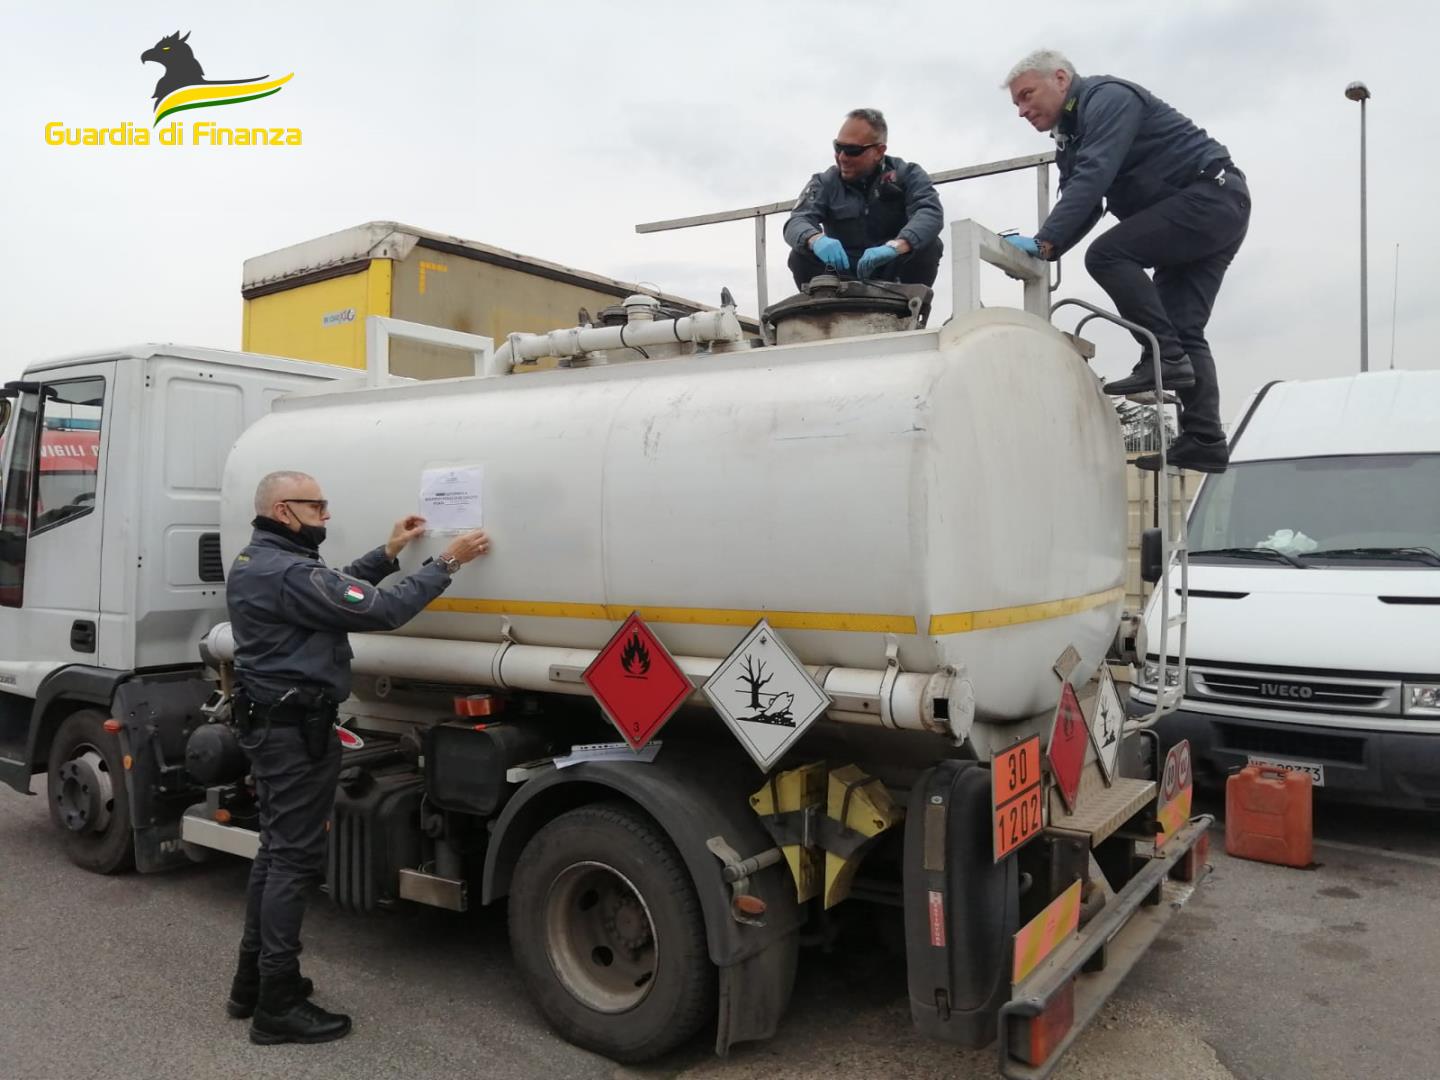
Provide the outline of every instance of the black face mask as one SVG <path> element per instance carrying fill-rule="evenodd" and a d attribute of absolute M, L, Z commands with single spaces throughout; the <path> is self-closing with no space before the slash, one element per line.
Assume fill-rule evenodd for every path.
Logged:
<path fill-rule="evenodd" d="M 327 531 L 324 526 L 306 525 L 302 524 L 297 532 L 277 520 L 261 515 L 252 520 L 252 525 L 256 528 L 284 538 L 296 541 L 313 550 L 317 550 L 326 539 Z"/>
<path fill-rule="evenodd" d="M 302 543 L 309 547 L 317 550 L 327 537 L 327 530 L 325 526 L 301 524 L 297 536 Z"/>

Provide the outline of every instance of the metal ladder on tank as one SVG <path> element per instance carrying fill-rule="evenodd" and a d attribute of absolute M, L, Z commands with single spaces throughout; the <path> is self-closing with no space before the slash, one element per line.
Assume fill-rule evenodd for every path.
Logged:
<path fill-rule="evenodd" d="M 1161 355 L 1157 339 L 1151 330 L 1079 298 L 1065 298 L 1054 303 L 1049 310 L 1052 320 L 1056 311 L 1067 306 L 1081 307 L 1089 313 L 1075 326 L 1074 335 L 1078 338 L 1085 325 L 1094 318 L 1104 320 L 1144 337 L 1149 343 L 1155 379 L 1154 400 L 1152 407 L 1157 446 L 1160 457 L 1158 508 L 1160 523 L 1162 572 L 1156 587 L 1161 589 L 1159 643 L 1149 642 L 1139 657 L 1142 672 L 1151 645 L 1158 645 L 1155 708 L 1144 717 L 1127 723 L 1128 730 L 1141 730 L 1152 727 L 1161 717 L 1177 710 L 1183 698 L 1187 680 L 1188 583 L 1189 553 L 1187 516 L 1185 512 L 1182 470 L 1167 463 L 1168 444 L 1164 415 L 1166 399 L 1162 384 Z M 1172 511 L 1172 478 L 1181 478 L 1181 511 L 1178 517 L 1178 528 L 1172 527 L 1176 519 Z M 1178 631 L 1176 662 L 1172 669 L 1169 646 L 1171 631 Z M 1171 589 L 1172 571 L 1178 567 L 1179 589 Z M 1178 596 L 1178 611 L 1171 613 L 1171 595 Z M 1176 685 L 1169 686 L 1169 673 L 1176 670 Z"/>

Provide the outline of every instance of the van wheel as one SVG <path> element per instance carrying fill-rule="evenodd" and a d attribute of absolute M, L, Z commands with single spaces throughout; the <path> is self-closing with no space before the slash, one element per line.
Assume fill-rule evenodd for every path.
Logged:
<path fill-rule="evenodd" d="M 689 872 L 666 834 L 645 814 L 625 805 L 599 804 L 574 809 L 548 823 L 531 838 L 518 861 L 509 900 L 510 937 L 516 964 L 534 1000 L 553 1028 L 566 1040 L 620 1062 L 633 1063 L 656 1058 L 688 1040 L 714 1013 L 717 975 L 708 957 L 703 916 Z"/>
<path fill-rule="evenodd" d="M 134 867 L 134 846 L 125 776 L 118 739 L 103 729 L 105 715 L 89 708 L 73 712 L 63 721 L 49 751 L 48 778 L 49 807 L 52 820 L 62 831 L 66 853 L 76 865 L 96 873 L 112 874 Z"/>

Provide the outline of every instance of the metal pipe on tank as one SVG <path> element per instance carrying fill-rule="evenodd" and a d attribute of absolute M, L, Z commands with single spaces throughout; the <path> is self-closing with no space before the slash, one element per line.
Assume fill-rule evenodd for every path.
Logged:
<path fill-rule="evenodd" d="M 378 634 L 353 634 L 350 638 L 353 671 L 360 675 L 491 686 L 496 688 L 590 696 L 581 675 L 599 653 L 595 650 L 523 645 L 509 642 L 472 642 Z M 969 734 L 974 716 L 974 699 L 970 684 L 952 669 L 928 673 L 811 666 L 807 668 L 833 701 L 825 717 L 836 722 L 941 734 L 960 744 Z M 210 664 L 233 660 L 234 640 L 228 622 L 215 626 L 201 641 L 201 656 Z M 697 689 L 691 700 L 704 702 L 698 688 L 716 671 L 722 659 L 676 655 L 676 662 Z"/>
<path fill-rule="evenodd" d="M 643 316 L 622 326 L 604 327 L 576 327 L 556 330 L 543 334 L 511 334 L 495 355 L 492 366 L 507 370 L 516 363 L 548 357 L 568 357 L 601 350 L 682 342 L 739 342 L 744 338 L 743 329 L 733 306 L 716 311 L 699 312 L 673 320 L 646 320 Z"/>

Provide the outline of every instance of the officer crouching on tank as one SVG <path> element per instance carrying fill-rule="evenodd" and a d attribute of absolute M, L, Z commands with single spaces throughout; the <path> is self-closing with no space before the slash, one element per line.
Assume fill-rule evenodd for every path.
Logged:
<path fill-rule="evenodd" d="M 940 237 L 944 210 L 930 176 L 919 165 L 886 155 L 888 126 L 880 110 L 855 109 L 848 114 L 833 144 L 835 165 L 813 176 L 801 193 L 784 228 L 784 239 L 793 249 L 787 263 L 799 289 L 817 275 L 851 271 L 857 278 L 933 286 L 944 247 Z"/>
<path fill-rule="evenodd" d="M 334 730 L 338 705 L 351 695 L 349 631 L 393 630 L 409 621 L 445 590 L 458 567 L 489 551 L 489 538 L 483 529 L 460 535 L 441 554 L 386 589 L 377 584 L 400 569 L 395 556 L 424 530 L 424 518 L 411 515 L 397 522 L 388 541 L 341 570 L 330 569 L 317 553 L 326 536 L 328 504 L 317 481 L 303 472 L 283 471 L 268 473 L 257 486 L 252 541 L 235 559 L 227 584 L 227 601 L 235 645 L 235 716 L 254 779 L 260 819 L 260 842 L 249 880 L 245 924 L 227 1011 L 236 1018 L 253 1017 L 249 1039 L 259 1044 L 324 1042 L 344 1036 L 352 1027 L 349 1016 L 332 1013 L 307 1000 L 313 988 L 298 969 L 306 887 L 322 877 L 342 752 Z"/>

